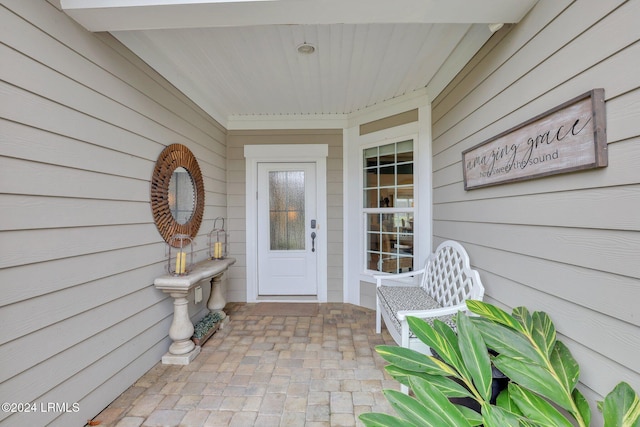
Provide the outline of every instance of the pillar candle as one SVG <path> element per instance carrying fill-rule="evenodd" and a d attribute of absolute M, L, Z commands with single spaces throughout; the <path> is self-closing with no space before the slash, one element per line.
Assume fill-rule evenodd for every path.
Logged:
<path fill-rule="evenodd" d="M 180 253 L 179 251 L 176 255 L 175 268 L 175 274 L 180 274 L 181 266 L 181 258 Z"/>
<path fill-rule="evenodd" d="M 180 252 L 181 262 L 181 269 L 180 273 L 183 274 L 186 272 L 186 252 Z"/>
<path fill-rule="evenodd" d="M 176 254 L 176 260 L 175 273 L 177 274 L 181 274 L 185 273 L 186 269 L 186 253 L 181 251 Z"/>

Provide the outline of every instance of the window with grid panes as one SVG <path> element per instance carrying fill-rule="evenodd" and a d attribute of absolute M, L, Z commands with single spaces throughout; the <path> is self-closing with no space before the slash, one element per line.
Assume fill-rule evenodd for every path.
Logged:
<path fill-rule="evenodd" d="M 364 206 L 363 208 L 366 240 L 365 268 L 369 270 L 393 273 L 409 271 L 413 270 L 414 227 L 414 160 L 413 139 L 364 149 L 363 154 L 364 186 Z"/>

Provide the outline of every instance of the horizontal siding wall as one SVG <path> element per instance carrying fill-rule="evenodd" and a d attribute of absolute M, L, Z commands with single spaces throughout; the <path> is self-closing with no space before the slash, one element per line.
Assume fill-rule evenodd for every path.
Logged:
<path fill-rule="evenodd" d="M 226 137 L 224 129 L 108 34 L 90 34 L 47 1 L 8 0 L 0 8 L 0 218 L 0 396 L 3 402 L 78 402 L 80 410 L 76 413 L 0 414 L 1 425 L 84 425 L 157 362 L 169 347 L 168 331 L 173 313 L 172 299 L 153 287 L 154 278 L 165 273 L 165 245 L 154 224 L 150 206 L 150 179 L 157 157 L 166 145 L 177 142 L 188 146 L 198 160 L 205 183 L 205 216 L 197 239 L 197 260 L 206 258 L 206 236 L 216 216 L 226 215 Z M 189 306 L 193 317 L 204 315 L 202 304 Z"/>
<path fill-rule="evenodd" d="M 522 22 L 497 32 L 433 103 L 433 148 L 434 246 L 446 238 L 461 241 L 469 251 L 472 263 L 479 270 L 487 291 L 487 300 L 505 308 L 522 306 L 547 312 L 555 323 L 561 338 L 569 347 L 581 366 L 581 386 L 591 401 L 602 398 L 620 381 L 627 381 L 640 393 L 640 317 L 637 310 L 640 297 L 640 129 L 640 25 L 640 1 L 578 1 L 540 0 Z M 463 151 L 581 94 L 599 86 L 605 89 L 609 164 L 606 168 L 572 173 L 469 191 L 464 191 L 461 157 Z M 603 423 L 593 404 L 595 426 Z"/>
<path fill-rule="evenodd" d="M 236 258 L 236 264 L 230 268 L 227 289 L 228 301 L 247 302 L 246 251 L 246 164 L 244 153 L 244 145 L 291 144 L 328 144 L 327 173 L 327 233 L 328 243 L 327 266 L 327 302 L 343 302 L 343 247 L 342 243 L 343 217 L 342 201 L 343 197 L 342 148 L 342 130 L 230 130 L 227 137 L 228 149 L 228 176 L 229 248 L 230 256 Z"/>

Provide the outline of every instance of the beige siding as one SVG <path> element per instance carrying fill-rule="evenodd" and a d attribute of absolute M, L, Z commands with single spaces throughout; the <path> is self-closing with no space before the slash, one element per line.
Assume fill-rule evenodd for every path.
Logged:
<path fill-rule="evenodd" d="M 433 103 L 433 148 L 434 246 L 445 239 L 460 240 L 469 251 L 473 265 L 480 270 L 487 292 L 487 300 L 507 308 L 523 305 L 548 312 L 556 324 L 560 337 L 569 347 L 580 364 L 582 388 L 590 400 L 600 399 L 619 381 L 628 381 L 636 390 L 640 390 L 640 319 L 637 307 L 640 300 L 640 176 L 637 165 L 640 160 L 640 82 L 637 71 L 640 67 L 640 28 L 637 24 L 640 1 L 575 1 L 541 0 L 521 23 L 498 32 Z M 462 151 L 598 86 L 605 88 L 609 160 L 608 168 L 573 173 L 468 191 L 463 189 L 461 157 Z M 596 426 L 603 422 L 592 404 Z"/>
<path fill-rule="evenodd" d="M 0 395 L 3 401 L 79 403 L 79 413 L 0 414 L 0 423 L 8 425 L 84 425 L 159 360 L 169 347 L 168 331 L 173 311 L 171 298 L 152 287 L 153 279 L 164 273 L 165 246 L 153 222 L 149 201 L 149 181 L 157 157 L 165 146 L 177 142 L 187 145 L 198 159 L 204 177 L 206 198 L 205 217 L 198 238 L 198 259 L 205 258 L 207 233 L 217 215 L 226 215 L 226 131 L 108 34 L 89 34 L 47 1 L 9 0 L 0 5 L 0 189 L 0 367 Z M 190 305 L 194 318 L 203 314 L 203 305 Z"/>
<path fill-rule="evenodd" d="M 328 244 L 327 301 L 332 302 L 343 302 L 343 261 L 342 228 L 343 221 L 342 204 L 343 184 L 342 163 L 342 130 L 252 130 L 248 131 L 228 131 L 228 185 L 229 241 L 230 255 L 238 260 L 230 269 L 227 290 L 228 301 L 247 301 L 246 265 L 246 172 L 244 152 L 244 145 L 279 144 L 328 144 L 329 151 L 327 161 L 327 213 L 328 227 L 327 232 Z"/>

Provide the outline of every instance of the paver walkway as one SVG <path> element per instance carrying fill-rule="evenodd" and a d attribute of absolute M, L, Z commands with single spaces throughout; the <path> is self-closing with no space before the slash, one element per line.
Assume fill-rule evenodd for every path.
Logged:
<path fill-rule="evenodd" d="M 399 384 L 383 371 L 385 363 L 373 349 L 378 344 L 395 344 L 386 330 L 381 334 L 375 334 L 375 314 L 372 310 L 348 304 L 334 303 L 321 304 L 318 314 L 313 317 L 257 316 L 249 314 L 252 304 L 231 303 L 224 309 L 232 320 L 222 330 L 218 330 L 204 345 L 200 354 L 190 365 L 182 366 L 157 364 L 94 419 L 102 426 L 128 427 L 133 426 L 236 426 L 240 427 L 297 426 L 309 427 L 332 426 L 363 426 L 357 415 L 367 412 L 394 413 L 382 393 L 383 388 L 399 389 Z"/>

